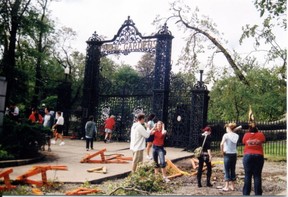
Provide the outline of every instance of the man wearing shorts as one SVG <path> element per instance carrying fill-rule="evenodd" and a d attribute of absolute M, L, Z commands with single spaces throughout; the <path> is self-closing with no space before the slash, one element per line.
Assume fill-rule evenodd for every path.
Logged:
<path fill-rule="evenodd" d="M 105 137 L 104 142 L 107 143 L 105 142 L 110 142 L 112 137 L 112 132 L 115 126 L 115 116 L 113 115 L 111 115 L 109 119 L 108 117 L 105 121 Z"/>

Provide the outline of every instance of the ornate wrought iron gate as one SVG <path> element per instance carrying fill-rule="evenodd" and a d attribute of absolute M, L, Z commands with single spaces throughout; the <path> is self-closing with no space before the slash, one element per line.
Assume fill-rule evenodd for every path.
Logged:
<path fill-rule="evenodd" d="M 136 27 L 134 22 L 128 17 L 118 31 L 112 40 L 103 40 L 95 32 L 87 42 L 88 46 L 87 51 L 85 70 L 83 94 L 82 107 L 82 128 L 84 131 L 84 127 L 89 115 L 100 116 L 104 109 L 110 109 L 109 113 L 117 116 L 117 132 L 120 140 L 126 140 L 127 136 L 127 132 L 132 124 L 133 120 L 132 113 L 139 108 L 143 109 L 146 114 L 154 112 L 157 117 L 165 122 L 168 122 L 168 105 L 170 78 L 171 62 L 171 49 L 173 37 L 165 24 L 154 36 L 142 36 Z M 108 95 L 103 92 L 103 88 L 101 88 L 101 73 L 99 68 L 100 66 L 101 57 L 111 54 L 122 54 L 127 55 L 132 52 L 140 52 L 153 53 L 156 57 L 154 71 L 152 92 L 151 93 L 142 88 L 142 94 L 116 94 L 111 93 Z"/>

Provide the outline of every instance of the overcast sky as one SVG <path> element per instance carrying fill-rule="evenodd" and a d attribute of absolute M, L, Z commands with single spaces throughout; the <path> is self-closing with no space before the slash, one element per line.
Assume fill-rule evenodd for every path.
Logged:
<path fill-rule="evenodd" d="M 170 16 L 169 8 L 171 0 L 63 0 L 58 2 L 53 2 L 50 7 L 52 11 L 52 15 L 58 22 L 60 26 L 65 26 L 70 27 L 77 32 L 77 40 L 73 43 L 75 48 L 85 54 L 87 45 L 86 42 L 95 30 L 98 35 L 105 36 L 108 40 L 112 39 L 129 15 L 142 35 L 150 35 L 158 30 L 152 23 L 157 15 L 164 17 Z M 231 52 L 234 48 L 238 53 L 248 53 L 253 47 L 252 43 L 247 43 L 241 47 L 238 42 L 242 32 L 242 26 L 249 24 L 259 24 L 260 20 L 259 13 L 257 12 L 252 0 L 184 0 L 185 4 L 189 5 L 193 10 L 198 7 L 201 15 L 210 16 L 217 25 L 219 31 L 224 34 L 223 36 L 228 42 L 226 46 Z M 172 61 L 176 61 L 184 45 L 180 33 L 172 21 L 168 26 L 174 37 L 172 44 Z M 126 56 L 122 55 L 120 60 L 132 65 L 136 64 L 139 59 L 136 53 Z M 280 37 L 286 38 L 286 34 L 280 35 Z"/>

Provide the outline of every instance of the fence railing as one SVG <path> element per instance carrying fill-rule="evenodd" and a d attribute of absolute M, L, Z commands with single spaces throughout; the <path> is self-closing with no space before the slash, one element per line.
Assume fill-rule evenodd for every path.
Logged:
<path fill-rule="evenodd" d="M 273 122 L 257 122 L 257 126 L 260 132 L 263 132 L 266 138 L 266 143 L 263 145 L 264 149 L 264 154 L 269 155 L 282 156 L 286 156 L 287 134 L 287 128 L 286 121 L 277 121 Z M 222 137 L 225 133 L 226 132 L 224 126 L 225 124 L 230 122 L 229 120 L 228 122 L 222 121 L 210 121 L 209 124 L 212 128 L 212 138 L 214 150 L 220 150 L 220 144 Z M 238 125 L 242 125 L 242 130 L 237 131 L 237 134 L 239 134 L 239 139 L 237 144 L 238 148 L 239 154 L 242 154 L 243 152 L 244 147 L 242 143 L 242 139 L 244 135 L 248 130 L 248 126 L 247 122 L 241 122 L 231 121 L 234 122 Z"/>

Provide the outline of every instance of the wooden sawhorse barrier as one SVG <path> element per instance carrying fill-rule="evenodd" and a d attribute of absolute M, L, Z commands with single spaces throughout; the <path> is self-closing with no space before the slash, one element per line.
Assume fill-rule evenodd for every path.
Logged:
<path fill-rule="evenodd" d="M 48 184 L 47 180 L 47 176 L 46 171 L 49 170 L 68 170 L 67 167 L 68 166 L 55 166 L 45 165 L 43 166 L 33 166 L 32 169 L 28 170 L 25 174 L 22 175 L 17 177 L 16 180 L 26 183 L 30 184 L 34 184 L 41 187 L 41 186 L 46 185 Z M 29 179 L 28 178 L 28 177 L 33 176 L 41 173 L 42 179 L 41 181 L 37 181 Z"/>
<path fill-rule="evenodd" d="M 101 190 L 87 188 L 81 187 L 76 189 L 75 189 L 71 191 L 66 192 L 65 195 L 84 195 L 94 193 L 101 192 Z"/>
<path fill-rule="evenodd" d="M 4 186 L 0 186 L 0 191 L 12 189 L 17 187 L 13 185 L 11 185 L 10 181 L 9 174 L 13 172 L 13 169 L 11 168 L 9 168 L 1 171 L 0 172 L 0 178 L 2 178 L 3 176 L 4 180 L 4 184 L 5 184 Z"/>
<path fill-rule="evenodd" d="M 80 162 L 83 163 L 129 163 L 126 161 L 132 161 L 132 157 L 123 157 L 123 155 L 121 154 L 115 154 L 111 156 L 106 158 L 104 154 L 104 153 L 106 150 L 106 148 L 105 148 L 101 150 L 96 152 L 96 153 L 90 155 L 90 154 L 83 158 Z M 101 159 L 99 160 L 93 160 L 90 158 L 96 157 L 94 156 L 100 155 Z"/>

